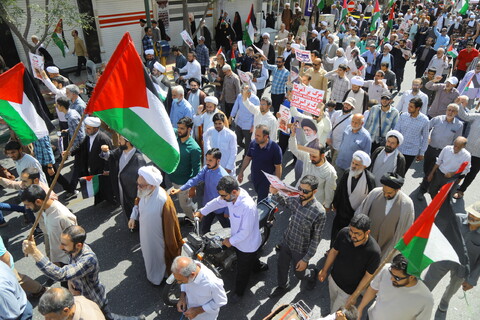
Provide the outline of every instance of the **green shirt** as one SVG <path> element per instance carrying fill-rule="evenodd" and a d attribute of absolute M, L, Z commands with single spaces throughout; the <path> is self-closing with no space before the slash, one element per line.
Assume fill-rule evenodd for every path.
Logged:
<path fill-rule="evenodd" d="M 201 166 L 201 160 L 202 152 L 200 147 L 194 139 L 190 137 L 183 143 L 180 138 L 176 137 L 178 142 L 180 151 L 180 160 L 176 170 L 169 175 L 171 182 L 176 184 L 181 185 L 185 184 L 188 180 L 196 176 L 200 170 Z"/>

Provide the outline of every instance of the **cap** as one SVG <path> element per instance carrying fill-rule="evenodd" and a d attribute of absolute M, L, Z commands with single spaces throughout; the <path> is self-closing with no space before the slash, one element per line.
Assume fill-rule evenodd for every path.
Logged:
<path fill-rule="evenodd" d="M 314 29 L 309 33 L 312 33 L 318 36 L 318 31 Z"/>
<path fill-rule="evenodd" d="M 465 209 L 467 213 L 469 213 L 476 217 L 476 218 L 480 218 L 480 201 L 477 201 Z"/>
<path fill-rule="evenodd" d="M 350 104 L 354 109 L 355 107 L 356 102 L 355 98 L 351 97 L 349 97 L 342 103 L 346 104 L 344 103 Z"/>
<path fill-rule="evenodd" d="M 384 98 L 385 97 L 389 99 L 390 101 L 391 99 L 391 95 L 387 93 L 385 93 L 381 95 L 381 98 Z"/>
<path fill-rule="evenodd" d="M 457 85 L 459 81 L 458 80 L 456 77 L 450 77 L 448 78 L 447 78 L 445 82 L 449 82 L 453 85 Z"/>

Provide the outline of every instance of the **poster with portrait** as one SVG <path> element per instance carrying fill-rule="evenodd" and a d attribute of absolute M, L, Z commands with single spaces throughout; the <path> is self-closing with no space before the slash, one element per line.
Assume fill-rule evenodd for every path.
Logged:
<path fill-rule="evenodd" d="M 283 132 L 287 134 L 291 133 L 290 132 L 290 128 L 288 128 L 288 124 L 290 124 L 291 120 L 291 116 L 290 109 L 284 106 L 285 105 L 280 105 L 279 112 L 280 116 L 278 119 L 278 129 Z"/>
<path fill-rule="evenodd" d="M 36 72 L 36 69 L 43 70 L 44 68 L 44 57 L 40 55 L 32 54 L 34 53 L 29 52 L 29 56 L 30 62 L 32 69 L 32 74 L 33 74 L 35 78 L 42 80 L 42 79 L 41 75 Z"/>

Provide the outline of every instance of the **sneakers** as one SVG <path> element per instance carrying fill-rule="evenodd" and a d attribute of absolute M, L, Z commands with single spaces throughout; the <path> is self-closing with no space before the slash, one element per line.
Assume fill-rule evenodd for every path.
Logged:
<path fill-rule="evenodd" d="M 78 190 L 74 190 L 74 192 L 70 193 L 71 192 L 66 192 L 65 195 L 65 201 L 67 201 L 77 197 L 79 193 L 79 191 Z"/>
<path fill-rule="evenodd" d="M 287 292 L 291 290 L 291 288 L 289 284 L 288 283 L 285 287 L 281 286 L 279 286 L 275 287 L 269 295 L 270 298 L 278 297 L 282 296 L 287 293 Z"/>
<path fill-rule="evenodd" d="M 318 273 L 319 273 L 319 270 L 315 268 L 312 276 L 308 281 L 305 289 L 309 291 L 314 289 L 316 285 Z"/>

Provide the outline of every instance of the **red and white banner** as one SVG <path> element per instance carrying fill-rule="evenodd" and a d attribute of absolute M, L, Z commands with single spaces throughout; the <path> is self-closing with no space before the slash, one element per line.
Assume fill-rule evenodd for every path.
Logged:
<path fill-rule="evenodd" d="M 317 107 L 318 103 L 323 101 L 324 91 L 309 87 L 299 84 L 293 84 L 293 88 L 292 95 L 291 105 L 297 108 L 307 112 L 315 115 L 319 115 L 320 111 Z"/>

